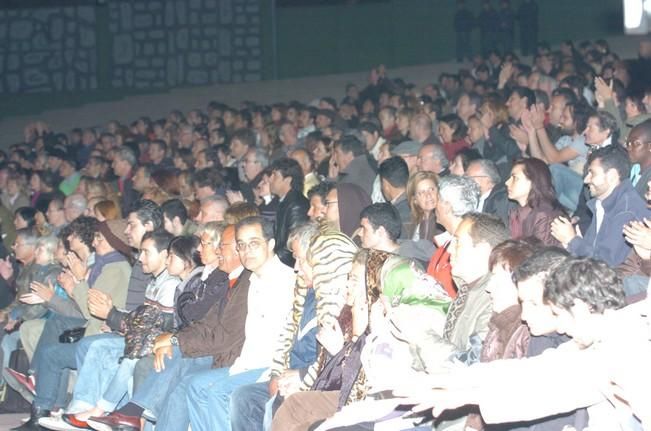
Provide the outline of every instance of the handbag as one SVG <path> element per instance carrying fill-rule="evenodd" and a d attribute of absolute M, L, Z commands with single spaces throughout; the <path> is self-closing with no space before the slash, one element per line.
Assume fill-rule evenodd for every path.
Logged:
<path fill-rule="evenodd" d="M 66 330 L 59 336 L 59 342 L 68 344 L 75 343 L 85 336 L 86 327 L 80 327 L 78 328 L 74 328 Z"/>

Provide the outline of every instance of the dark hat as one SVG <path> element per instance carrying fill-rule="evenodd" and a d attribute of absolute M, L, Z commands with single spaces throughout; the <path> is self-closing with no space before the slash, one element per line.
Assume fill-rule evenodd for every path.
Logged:
<path fill-rule="evenodd" d="M 132 250 L 128 243 L 125 233 L 124 234 L 127 224 L 126 220 L 122 219 L 117 219 L 115 220 L 110 220 L 102 222 L 98 225 L 100 232 L 112 247 L 124 255 L 130 257 Z"/>

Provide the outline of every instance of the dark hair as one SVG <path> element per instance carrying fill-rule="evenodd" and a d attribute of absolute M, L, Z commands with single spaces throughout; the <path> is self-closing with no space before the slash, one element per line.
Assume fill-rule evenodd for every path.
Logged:
<path fill-rule="evenodd" d="M 319 196 L 324 204 L 328 193 L 332 190 L 336 188 L 336 183 L 332 181 L 323 181 L 318 184 L 314 186 L 309 190 L 307 196 L 309 200 L 314 196 Z"/>
<path fill-rule="evenodd" d="M 27 227 L 34 227 L 36 222 L 35 217 L 36 213 L 36 209 L 29 207 L 19 207 L 14 213 L 15 216 L 19 216 L 27 223 Z"/>
<path fill-rule="evenodd" d="M 547 246 L 539 249 L 532 255 L 523 260 L 519 265 L 512 269 L 513 275 L 513 279 L 516 283 L 523 282 L 537 275 L 547 273 L 551 271 L 568 257 L 569 253 L 564 249 L 553 246 Z"/>
<path fill-rule="evenodd" d="M 604 111 L 594 111 L 590 117 L 591 118 L 596 118 L 599 124 L 600 131 L 611 130 L 612 141 L 616 143 L 619 132 L 619 129 L 616 120 L 614 116 L 608 112 Z"/>
<path fill-rule="evenodd" d="M 232 135 L 230 139 L 231 142 L 236 139 L 246 146 L 250 148 L 255 147 L 256 141 L 256 137 L 254 133 L 251 129 L 245 128 L 240 128 L 242 129 L 235 130 Z"/>
<path fill-rule="evenodd" d="M 223 184 L 223 179 L 220 173 L 214 168 L 205 168 L 196 172 L 193 176 L 192 182 L 195 187 L 210 187 L 213 191 L 217 192 Z"/>
<path fill-rule="evenodd" d="M 380 126 L 374 122 L 369 121 L 365 121 L 361 123 L 360 124 L 358 128 L 360 131 L 364 131 L 368 133 L 373 134 L 377 133 L 377 134 L 381 135 L 382 133 Z"/>
<path fill-rule="evenodd" d="M 596 313 L 602 313 L 607 309 L 619 309 L 625 305 L 625 296 L 621 279 L 617 275 L 605 262 L 589 258 L 568 257 L 552 271 L 546 281 L 543 297 L 544 301 L 569 311 L 577 299 L 583 301 Z"/>
<path fill-rule="evenodd" d="M 476 160 L 481 160 L 482 156 L 478 150 L 474 148 L 464 148 L 458 152 L 455 156 L 461 158 L 462 166 L 465 173 L 470 163 Z"/>
<path fill-rule="evenodd" d="M 576 94 L 570 89 L 562 87 L 559 88 L 556 88 L 552 93 L 552 97 L 563 97 L 566 104 L 575 103 L 578 101 Z"/>
<path fill-rule="evenodd" d="M 163 220 L 163 214 L 160 206 L 151 200 L 141 199 L 135 203 L 131 211 L 131 212 L 136 214 L 136 216 L 143 225 L 149 222 L 151 222 L 155 231 L 162 226 Z"/>
<path fill-rule="evenodd" d="M 400 237 L 402 225 L 398 210 L 392 205 L 392 204 L 384 202 L 386 203 L 375 203 L 363 209 L 360 215 L 360 220 L 366 218 L 374 229 L 376 230 L 381 227 L 383 227 L 392 241 L 396 241 Z"/>
<path fill-rule="evenodd" d="M 636 106 L 637 110 L 641 113 L 645 113 L 647 112 L 645 104 L 643 102 L 644 94 L 640 94 L 640 92 L 635 91 L 637 92 L 631 92 L 627 93 L 626 98 L 627 99 L 628 99 Z"/>
<path fill-rule="evenodd" d="M 157 145 L 162 151 L 166 152 L 168 147 L 166 142 L 160 139 L 154 139 L 156 140 L 152 140 L 149 145 Z"/>
<path fill-rule="evenodd" d="M 380 165 L 378 171 L 380 178 L 389 182 L 393 187 L 400 188 L 406 187 L 409 177 L 409 172 L 407 164 L 401 156 L 393 156 L 383 161 Z"/>
<path fill-rule="evenodd" d="M 356 157 L 365 153 L 365 147 L 363 143 L 358 138 L 353 135 L 344 135 L 340 140 L 335 143 L 335 146 L 339 148 L 341 152 L 348 153 L 352 152 L 354 157 Z"/>
<path fill-rule="evenodd" d="M 201 261 L 197 251 L 198 246 L 200 242 L 199 238 L 193 235 L 194 236 L 179 236 L 172 239 L 169 244 L 168 248 L 168 252 L 177 256 L 186 263 L 191 265 L 194 267 L 200 265 Z"/>
<path fill-rule="evenodd" d="M 538 208 L 544 205 L 549 205 L 555 209 L 561 207 L 557 200 L 553 184 L 550 170 L 547 164 L 541 160 L 536 158 L 518 159 L 512 166 L 522 165 L 524 175 L 528 178 L 531 183 L 531 188 L 527 200 L 527 205 L 532 208 Z"/>
<path fill-rule="evenodd" d="M 617 144 L 610 145 L 596 149 L 588 156 L 588 165 L 594 161 L 599 160 L 604 171 L 606 172 L 611 169 L 615 169 L 617 171 L 620 181 L 629 177 L 631 166 L 630 159 L 626 150 L 621 146 Z"/>
<path fill-rule="evenodd" d="M 296 160 L 285 157 L 274 161 L 271 166 L 271 171 L 278 171 L 282 176 L 284 178 L 290 177 L 291 181 L 290 185 L 291 189 L 302 192 L 304 181 L 304 176 L 301 167 Z"/>
<path fill-rule="evenodd" d="M 529 237 L 515 240 L 510 238 L 494 247 L 489 257 L 489 268 L 491 271 L 498 265 L 504 266 L 508 271 L 512 272 L 527 258 L 533 254 L 542 243 L 541 241 L 533 237 Z"/>
<path fill-rule="evenodd" d="M 177 216 L 182 224 L 185 224 L 188 218 L 188 213 L 186 208 L 182 201 L 178 199 L 170 199 L 162 204 L 161 209 L 164 215 L 171 221 Z"/>
<path fill-rule="evenodd" d="M 536 98 L 534 92 L 528 88 L 520 86 L 516 86 L 511 89 L 511 94 L 516 93 L 519 97 L 527 99 L 527 104 L 526 106 L 528 110 L 532 105 L 536 103 Z"/>
<path fill-rule="evenodd" d="M 575 125 L 576 133 L 582 133 L 586 129 L 587 125 L 588 119 L 595 114 L 595 110 L 586 102 L 582 100 L 582 101 L 567 102 L 566 106 L 570 111 Z"/>
<path fill-rule="evenodd" d="M 246 226 L 259 225 L 261 228 L 264 240 L 269 241 L 274 238 L 274 227 L 273 222 L 261 216 L 251 216 L 245 218 L 241 220 L 235 225 L 236 233 L 241 229 Z"/>
<path fill-rule="evenodd" d="M 545 110 L 548 110 L 550 106 L 550 102 L 549 97 L 545 91 L 541 90 L 535 90 L 534 92 L 536 100 L 536 103 L 542 103 L 544 107 Z"/>
<path fill-rule="evenodd" d="M 151 240 L 155 243 L 155 248 L 160 252 L 168 249 L 170 243 L 174 237 L 172 234 L 162 229 L 155 229 L 157 230 L 147 232 L 142 236 L 141 244 L 146 240 Z"/>
<path fill-rule="evenodd" d="M 448 114 L 441 117 L 439 121 L 441 123 L 445 123 L 454 130 L 452 139 L 455 141 L 462 139 L 466 136 L 467 132 L 467 127 L 463 121 L 458 115 L 454 114 Z"/>
<path fill-rule="evenodd" d="M 79 238 L 81 242 L 91 250 L 93 250 L 92 244 L 96 233 L 98 232 L 99 223 L 97 219 L 93 217 L 81 216 L 75 219 L 68 224 L 70 230 L 69 235 L 73 234 Z"/>
<path fill-rule="evenodd" d="M 510 238 L 510 232 L 499 217 L 489 214 L 475 212 L 471 212 L 462 216 L 462 221 L 470 221 L 472 224 L 469 230 L 469 235 L 475 245 L 481 243 L 488 243 L 491 249 Z"/>

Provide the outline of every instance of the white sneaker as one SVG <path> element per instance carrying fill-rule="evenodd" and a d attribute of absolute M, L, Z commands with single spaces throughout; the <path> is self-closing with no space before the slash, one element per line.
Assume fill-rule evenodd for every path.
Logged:
<path fill-rule="evenodd" d="M 71 425 L 67 423 L 63 420 L 61 416 L 52 416 L 39 419 L 39 425 L 45 428 L 56 431 L 67 431 L 71 430 L 74 431 L 81 430 L 85 430 L 82 428 L 78 428 Z"/>

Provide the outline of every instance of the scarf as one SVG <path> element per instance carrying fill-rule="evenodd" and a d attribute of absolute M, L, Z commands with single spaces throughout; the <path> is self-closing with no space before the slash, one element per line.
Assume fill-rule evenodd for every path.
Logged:
<path fill-rule="evenodd" d="M 88 285 L 92 288 L 99 277 L 104 267 L 108 264 L 117 262 L 126 261 L 126 258 L 120 253 L 116 251 L 113 251 L 109 253 L 104 255 L 95 255 L 95 262 L 91 267 L 90 272 L 88 278 Z"/>

